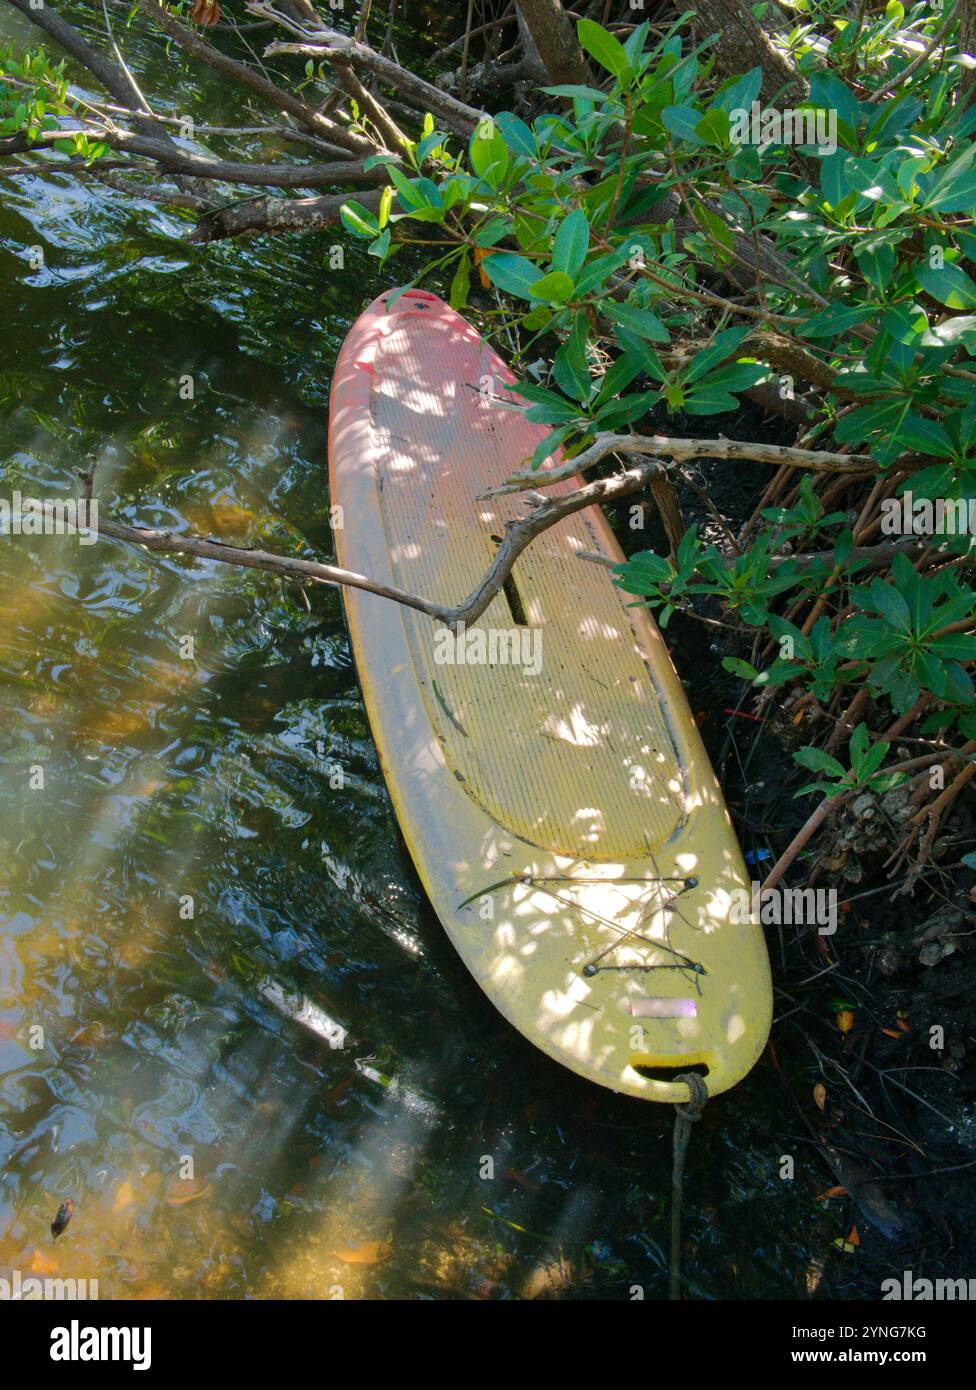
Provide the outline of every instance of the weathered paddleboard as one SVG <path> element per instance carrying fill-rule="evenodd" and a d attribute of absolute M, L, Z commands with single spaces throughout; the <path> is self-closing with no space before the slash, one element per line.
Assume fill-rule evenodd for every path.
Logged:
<path fill-rule="evenodd" d="M 764 1046 L 771 1018 L 770 976 L 763 933 L 749 913 L 749 881 L 722 797 L 662 638 L 652 620 L 614 585 L 607 569 L 577 557 L 583 551 L 623 558 L 603 515 L 593 507 L 548 530 L 518 559 L 509 589 L 460 637 L 418 612 L 356 589 L 343 589 L 351 638 L 371 727 L 402 832 L 434 908 L 467 967 L 502 1014 L 533 1043 L 571 1070 L 617 1091 L 657 1101 L 687 1100 L 688 1087 L 673 1077 L 696 1070 L 714 1095 L 746 1075 Z M 412 290 L 393 300 L 381 295 L 360 317 L 345 340 L 333 381 L 330 426 L 331 497 L 340 565 L 446 605 L 462 601 L 485 574 L 507 521 L 525 513 L 525 497 L 476 500 L 520 466 L 547 430 L 491 400 L 491 391 L 507 397 L 513 374 L 467 322 L 433 294 Z"/>

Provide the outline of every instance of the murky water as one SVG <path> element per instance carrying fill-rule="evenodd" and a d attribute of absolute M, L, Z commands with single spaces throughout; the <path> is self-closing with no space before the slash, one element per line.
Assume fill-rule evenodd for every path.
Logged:
<path fill-rule="evenodd" d="M 504 1023 L 468 978 L 427 906 L 400 842 L 366 725 L 335 592 L 301 593 L 264 575 L 146 556 L 107 542 L 10 537 L 0 540 L 0 1270 L 98 1279 L 102 1297 L 627 1297 L 665 1294 L 671 1113 L 592 1088 L 549 1062 Z M 328 555 L 325 440 L 329 379 L 340 340 L 360 308 L 389 282 L 352 246 L 343 272 L 328 271 L 327 236 L 195 249 L 182 246 L 174 218 L 101 189 L 51 177 L 3 180 L 0 220 L 0 485 L 3 494 L 73 495 L 73 469 L 95 454 L 102 507 L 120 515 L 318 555 Z M 802 1294 L 819 1215 L 811 1181 L 780 1183 L 777 1082 L 762 1067 L 732 1094 L 711 1104 L 691 1146 L 687 1214 L 689 1292 L 698 1297 Z M 202 99 L 175 58 L 165 86 L 173 111 Z M 56 1244 L 48 1225 L 69 1196 L 76 1214 Z M 4 10 L 4 34 L 27 32 Z"/>

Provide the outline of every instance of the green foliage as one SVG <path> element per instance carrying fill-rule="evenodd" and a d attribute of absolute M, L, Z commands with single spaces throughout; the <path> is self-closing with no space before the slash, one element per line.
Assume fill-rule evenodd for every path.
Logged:
<path fill-rule="evenodd" d="M 487 282 L 513 301 L 511 311 L 529 330 L 564 343 L 585 331 L 585 340 L 564 354 L 555 384 L 580 406 L 580 444 L 596 429 L 633 423 L 652 408 L 703 416 L 734 410 L 739 394 L 770 375 L 769 365 L 738 349 L 755 323 L 720 327 L 690 360 L 670 364 L 662 351 L 699 328 L 705 315 L 695 297 L 704 266 L 724 270 L 736 256 L 734 237 L 762 235 L 790 255 L 796 274 L 765 286 L 767 307 L 814 345 L 844 396 L 853 391 L 860 402 L 835 424 L 837 441 L 871 450 L 884 468 L 911 450 L 940 410 L 976 405 L 973 382 L 945 375 L 946 361 L 976 343 L 976 285 L 963 267 L 976 203 L 976 118 L 951 105 L 935 81 L 927 103 L 914 82 L 884 104 L 859 100 L 840 74 L 814 71 L 806 111 L 837 115 L 837 150 L 799 164 L 782 145 L 734 144 L 729 118 L 757 100 L 761 76 L 758 68 L 715 89 L 701 49 L 685 52 L 677 26 L 651 47 L 645 23 L 623 44 L 591 20 L 578 23 L 580 42 L 609 80 L 605 88 L 578 86 L 545 89 L 572 104 L 526 123 L 510 112 L 483 120 L 463 152 L 428 119 L 421 140 L 408 151 L 414 177 L 389 163 L 398 206 L 391 223 L 435 222 L 443 231 L 444 252 L 432 265 L 459 264 L 478 248 Z M 842 24 L 830 46 L 846 62 L 877 68 L 889 58 L 898 26 L 878 15 L 864 23 L 855 49 Z M 698 226 L 680 236 L 655 210 L 667 192 L 677 190 Z M 796 29 L 791 40 L 800 63 L 812 58 L 816 24 Z M 613 400 L 599 390 L 608 365 L 622 357 L 630 380 L 613 379 Z M 374 227 L 346 218 L 350 231 L 376 239 Z M 454 298 L 461 308 L 471 277 L 461 276 Z M 395 253 L 397 230 L 381 254 Z"/>
<path fill-rule="evenodd" d="M 42 133 L 57 130 L 66 116 L 79 123 L 84 118 L 70 96 L 63 60 L 53 64 L 43 51 L 29 51 L 21 55 L 10 47 L 0 44 L 0 138 L 23 134 L 28 147 L 34 145 Z M 58 153 L 82 158 L 89 163 L 104 154 L 109 147 L 104 142 L 90 139 L 83 131 L 67 132 L 64 139 L 53 142 L 53 148 Z"/>
<path fill-rule="evenodd" d="M 886 693 L 897 713 L 907 711 L 925 690 L 951 705 L 968 707 L 974 703 L 973 680 L 961 662 L 976 658 L 976 636 L 949 629 L 972 618 L 974 606 L 973 590 L 961 584 L 953 571 L 945 568 L 931 577 L 921 577 L 903 555 L 895 555 L 891 583 L 878 579 L 852 590 L 851 597 L 860 610 L 842 623 L 836 635 L 842 650 L 864 668 L 866 685 L 874 693 Z"/>
<path fill-rule="evenodd" d="M 868 789 L 881 795 L 906 779 L 905 772 L 880 772 L 881 767 L 890 749 L 890 744 L 880 739 L 872 745 L 868 726 L 862 722 L 853 731 L 849 746 L 851 768 L 846 770 L 838 759 L 815 747 L 804 747 L 794 754 L 795 760 L 806 769 L 826 776 L 830 781 L 808 784 L 798 790 L 796 796 L 819 793 L 830 796 L 859 789 Z"/>
<path fill-rule="evenodd" d="M 763 341 L 772 335 L 819 393 L 818 414 L 803 444 L 870 455 L 878 477 L 898 468 L 895 497 L 976 499 L 976 131 L 976 108 L 958 100 L 958 56 L 923 64 L 903 82 L 899 77 L 944 18 L 924 4 L 865 7 L 801 0 L 788 44 L 792 60 L 809 81 L 809 98 L 752 139 L 763 79 L 758 68 L 719 82 L 706 43 L 687 45 L 683 16 L 660 38 L 642 23 L 623 42 L 591 19 L 577 25 L 595 85 L 550 86 L 551 108 L 528 123 L 509 111 L 483 120 L 465 148 L 428 122 L 402 167 L 389 166 L 395 197 L 386 231 L 350 202 L 345 224 L 384 260 L 424 222 L 435 244 L 427 270 L 450 270 L 452 304 L 463 309 L 478 278 L 531 352 L 549 360 L 547 377 L 518 386 L 529 419 L 550 429 L 528 462 L 537 469 L 560 447 L 573 454 L 605 431 L 666 429 L 666 421 L 731 413 L 749 388 L 784 377 L 782 363 Z M 921 573 L 900 553 L 887 573 L 854 551 L 854 511 L 826 510 L 808 478 L 784 506 L 767 507 L 742 552 L 728 556 L 690 530 L 672 559 L 644 552 L 617 568 L 615 581 L 668 624 L 674 612 L 708 602 L 777 651 L 765 670 L 730 656 L 725 666 L 759 688 L 793 685 L 823 702 L 861 690 L 901 714 L 928 695 L 930 728 L 976 734 L 971 664 L 976 660 L 976 606 L 967 577 L 968 537 L 944 540 L 947 565 Z M 751 268 L 760 239 L 776 256 L 751 299 L 727 290 L 730 268 Z M 859 739 L 851 771 L 823 762 L 815 771 L 877 785 L 880 743 L 862 750 Z M 814 605 L 809 625 L 791 618 Z M 782 549 L 815 551 L 800 562 Z"/>

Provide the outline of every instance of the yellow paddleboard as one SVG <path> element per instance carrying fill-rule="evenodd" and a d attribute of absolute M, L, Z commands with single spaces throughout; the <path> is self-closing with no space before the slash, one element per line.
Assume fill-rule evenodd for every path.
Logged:
<path fill-rule="evenodd" d="M 370 723 L 399 824 L 431 902 L 468 969 L 503 1015 L 535 1045 L 578 1074 L 620 1092 L 657 1101 L 684 1101 L 690 1090 L 673 1077 L 694 1070 L 714 1095 L 746 1075 L 765 1045 L 771 1018 L 771 981 L 763 934 L 750 911 L 749 878 L 718 785 L 660 633 L 644 608 L 632 608 L 605 568 L 578 558 L 581 551 L 623 558 L 597 507 L 576 514 L 541 535 L 516 562 L 512 581 L 477 622 L 458 635 L 415 610 L 358 590 L 343 589 L 352 643 Z M 330 475 L 338 564 L 441 604 L 454 605 L 470 594 L 490 564 L 507 521 L 525 514 L 525 496 L 476 500 L 523 464 L 547 429 L 498 404 L 515 378 L 473 327 L 433 294 L 415 290 L 376 299 L 349 331 L 335 371 L 330 414 Z"/>

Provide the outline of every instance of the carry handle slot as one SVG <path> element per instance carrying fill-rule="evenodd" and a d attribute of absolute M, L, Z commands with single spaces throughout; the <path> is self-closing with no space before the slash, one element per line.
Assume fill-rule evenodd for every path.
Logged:
<path fill-rule="evenodd" d="M 509 575 L 502 587 L 514 624 L 518 626 L 528 627 L 529 623 L 524 604 L 514 579 L 514 575 Z M 491 539 L 496 545 L 501 543 L 502 537 L 492 534 Z"/>

